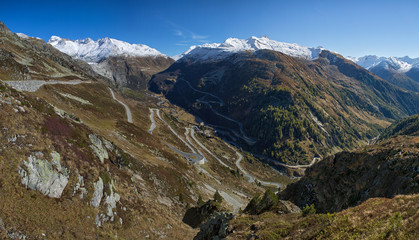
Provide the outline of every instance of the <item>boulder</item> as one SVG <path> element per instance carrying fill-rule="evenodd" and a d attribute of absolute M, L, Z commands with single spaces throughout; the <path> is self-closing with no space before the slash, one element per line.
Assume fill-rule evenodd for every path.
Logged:
<path fill-rule="evenodd" d="M 41 159 L 40 157 L 43 157 L 43 154 L 39 152 L 29 156 L 28 161 L 24 161 L 23 164 L 25 166 L 19 166 L 19 173 L 21 177 L 21 183 L 27 187 L 33 190 L 37 190 L 43 193 L 43 194 L 52 198 L 60 198 L 68 182 L 69 178 L 69 172 L 66 168 L 61 166 L 60 159 L 60 153 L 53 151 L 51 154 L 52 160 L 51 164 L 48 160 Z"/>

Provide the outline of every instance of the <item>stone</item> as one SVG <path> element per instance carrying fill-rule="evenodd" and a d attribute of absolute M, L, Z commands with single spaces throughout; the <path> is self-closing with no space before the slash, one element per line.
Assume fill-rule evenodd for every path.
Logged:
<path fill-rule="evenodd" d="M 107 217 L 108 215 L 111 219 L 112 222 L 114 219 L 114 214 L 113 209 L 117 208 L 116 207 L 116 203 L 120 201 L 120 196 L 119 194 L 114 192 L 113 189 L 113 182 L 111 182 L 110 186 L 109 184 L 110 191 L 110 195 L 105 197 L 105 202 L 107 210 Z"/>
<path fill-rule="evenodd" d="M 14 135 L 13 136 L 8 138 L 8 142 L 10 143 L 11 142 L 16 142 L 17 138 L 17 135 L 16 134 Z"/>
<path fill-rule="evenodd" d="M 109 158 L 108 153 L 104 147 L 101 140 L 100 140 L 98 136 L 94 134 L 90 134 L 89 137 L 89 138 L 92 143 L 90 146 L 96 155 L 99 159 L 101 163 L 104 163 L 104 159 L 108 159 Z"/>
<path fill-rule="evenodd" d="M 68 182 L 69 178 L 69 171 L 65 168 L 61 166 L 60 159 L 60 153 L 53 151 L 51 154 L 52 160 L 51 164 L 48 160 L 41 159 L 43 156 L 43 154 L 39 152 L 29 156 L 28 161 L 23 162 L 24 167 L 19 166 L 18 170 L 21 177 L 21 183 L 27 187 L 33 190 L 37 190 L 49 197 L 54 198 L 60 198 Z"/>
<path fill-rule="evenodd" d="M 114 151 L 114 145 L 109 141 L 105 139 L 103 139 L 103 142 L 107 150 L 108 149 L 110 151 Z"/>
<path fill-rule="evenodd" d="M 0 232 L 5 231 L 5 225 L 1 217 L 0 218 Z"/>
<path fill-rule="evenodd" d="M 77 172 L 78 181 L 74 187 L 73 191 L 73 195 L 74 197 L 77 192 L 80 192 L 80 199 L 83 199 L 84 195 L 87 195 L 88 193 L 87 189 L 85 187 L 83 176 L 82 176 L 78 173 Z"/>
<path fill-rule="evenodd" d="M 103 188 L 104 186 L 103 181 L 99 176 L 99 180 L 95 183 L 94 184 L 94 194 L 90 204 L 92 205 L 90 206 L 97 207 L 95 208 L 99 207 L 101 200 L 103 196 Z"/>

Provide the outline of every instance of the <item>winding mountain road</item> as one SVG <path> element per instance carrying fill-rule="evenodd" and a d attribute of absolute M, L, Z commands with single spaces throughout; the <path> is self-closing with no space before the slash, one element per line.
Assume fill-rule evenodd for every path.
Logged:
<path fill-rule="evenodd" d="M 126 113 L 127 117 L 127 121 L 130 123 L 133 123 L 132 116 L 131 112 L 128 106 L 124 103 L 116 98 L 114 93 L 112 89 L 110 87 L 109 89 L 114 100 L 115 100 L 119 103 L 124 106 Z"/>
<path fill-rule="evenodd" d="M 229 166 L 221 160 L 214 154 L 203 145 L 195 136 L 195 132 L 193 128 L 190 128 L 191 134 L 191 136 L 197 144 L 209 154 L 216 159 L 219 163 L 228 168 L 231 170 L 235 170 L 233 168 Z"/>
<path fill-rule="evenodd" d="M 159 119 L 168 127 L 171 132 L 189 148 L 192 152 L 193 153 L 187 153 L 182 151 L 167 143 L 163 143 L 173 150 L 179 154 L 184 157 L 189 161 L 194 163 L 203 164 L 207 161 L 203 154 L 202 153 L 199 149 L 195 147 L 197 151 L 194 149 L 193 145 L 188 136 L 189 131 L 188 129 L 185 133 L 186 138 L 189 143 L 184 140 L 165 120 L 161 117 L 159 109 L 151 108 L 150 109 L 150 119 L 152 123 L 150 127 L 149 133 L 152 134 L 152 132 L 155 128 L 156 127 L 156 123 L 154 119 L 154 112 L 155 112 Z"/>
<path fill-rule="evenodd" d="M 193 143 L 189 137 L 189 133 L 191 129 L 192 128 L 185 127 L 185 133 L 184 133 L 187 140 L 191 145 L 192 146 L 196 149 L 199 154 L 204 157 L 204 162 L 206 162 L 207 161 L 204 155 Z"/>
<path fill-rule="evenodd" d="M 241 133 L 238 133 L 234 130 L 226 127 L 222 127 L 222 128 L 230 131 L 237 137 L 242 139 L 248 143 L 250 145 L 254 145 L 257 141 L 247 136 L 244 131 L 242 123 L 235 120 L 218 112 L 218 111 L 214 109 L 211 103 L 215 103 L 219 105 L 219 106 L 223 106 L 224 104 L 223 100 L 217 96 L 208 92 L 206 92 L 199 90 L 195 88 L 187 81 L 183 79 L 177 79 L 179 80 L 186 83 L 193 91 L 204 94 L 211 97 L 215 98 L 217 101 L 206 101 L 201 99 L 197 99 L 196 101 L 203 104 L 207 105 L 211 110 L 215 114 L 221 117 L 238 125 L 240 132 Z M 278 163 L 278 162 L 264 156 L 253 154 L 255 156 L 275 162 L 275 164 L 285 167 L 293 169 L 298 169 L 307 168 L 311 166 L 316 162 L 320 160 L 321 159 L 317 157 L 313 158 L 312 162 L 310 164 L 304 165 L 290 165 L 282 163 Z M 264 181 L 260 181 L 261 183 Z"/>
<path fill-rule="evenodd" d="M 229 121 L 233 122 L 238 125 L 241 135 L 237 134 L 234 130 L 227 128 L 228 129 L 234 133 L 237 137 L 241 138 L 245 141 L 250 145 L 254 145 L 256 142 L 257 141 L 251 138 L 246 135 L 243 129 L 242 123 L 239 122 L 229 117 L 222 114 L 215 110 L 209 102 L 200 100 L 201 99 L 197 99 L 196 101 L 203 104 L 207 105 L 211 110 L 213 112 L 217 115 Z"/>
<path fill-rule="evenodd" d="M 246 135 L 243 129 L 242 123 L 239 122 L 231 118 L 220 113 L 214 109 L 213 108 L 211 104 L 212 103 L 218 104 L 220 107 L 224 106 L 224 103 L 222 99 L 215 95 L 208 92 L 206 92 L 199 90 L 195 88 L 187 81 L 183 79 L 178 79 L 181 81 L 186 83 L 193 91 L 204 94 L 204 95 L 212 97 L 216 99 L 218 101 L 205 101 L 201 99 L 197 99 L 196 101 L 200 103 L 204 104 L 210 107 L 211 110 L 217 115 L 229 121 L 233 122 L 238 125 L 241 135 L 237 134 L 234 130 L 230 129 L 237 137 L 241 138 L 245 141 L 250 145 L 254 145 L 257 141 L 251 138 Z"/>
<path fill-rule="evenodd" d="M 179 80 L 184 82 L 187 83 L 187 84 L 190 88 L 196 92 L 198 92 L 206 95 L 209 96 L 213 97 L 219 101 L 211 101 L 211 102 L 219 104 L 220 106 L 224 106 L 224 101 L 223 103 L 222 99 L 215 95 L 208 92 L 206 92 L 199 90 L 195 88 L 187 81 L 183 79 L 179 79 Z"/>
<path fill-rule="evenodd" d="M 254 182 L 255 180 L 264 186 L 273 186 L 277 188 L 280 188 L 282 185 L 280 183 L 274 182 L 265 181 L 258 179 L 252 175 L 248 173 L 245 169 L 241 167 L 240 162 L 241 162 L 243 158 L 242 154 L 241 154 L 228 144 L 226 145 L 236 153 L 238 157 L 235 163 L 238 169 L 243 173 L 244 177 L 248 179 L 248 182 Z"/>

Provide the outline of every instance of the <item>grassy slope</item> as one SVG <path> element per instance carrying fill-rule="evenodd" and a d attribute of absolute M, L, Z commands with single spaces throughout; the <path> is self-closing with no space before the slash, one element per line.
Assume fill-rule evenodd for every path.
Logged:
<path fill-rule="evenodd" d="M 419 194 L 405 196 L 400 195 L 391 199 L 381 198 L 373 198 L 360 205 L 335 214 L 317 214 L 309 215 L 304 217 L 300 214 L 288 214 L 282 215 L 271 212 L 267 212 L 260 215 L 240 215 L 229 223 L 229 227 L 235 231 L 226 239 L 244 239 L 252 233 L 256 234 L 261 239 L 415 239 L 419 234 L 418 230 L 419 222 Z"/>

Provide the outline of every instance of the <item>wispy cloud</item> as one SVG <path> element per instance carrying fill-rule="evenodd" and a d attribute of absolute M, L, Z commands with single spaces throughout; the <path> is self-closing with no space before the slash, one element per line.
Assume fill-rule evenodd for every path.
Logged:
<path fill-rule="evenodd" d="M 184 33 L 181 31 L 177 29 L 175 29 L 174 32 L 176 36 L 185 37 Z"/>
<path fill-rule="evenodd" d="M 206 39 L 210 36 L 199 35 L 192 32 L 190 32 L 191 34 L 192 39 L 197 40 L 201 40 Z"/>
<path fill-rule="evenodd" d="M 174 45 L 183 46 L 189 46 L 195 44 L 209 43 L 209 39 L 208 41 L 209 36 L 208 35 L 204 35 L 198 34 L 184 27 L 172 22 L 168 22 L 169 25 L 173 28 L 173 32 L 175 36 L 182 38 L 182 40 L 180 40 Z"/>

